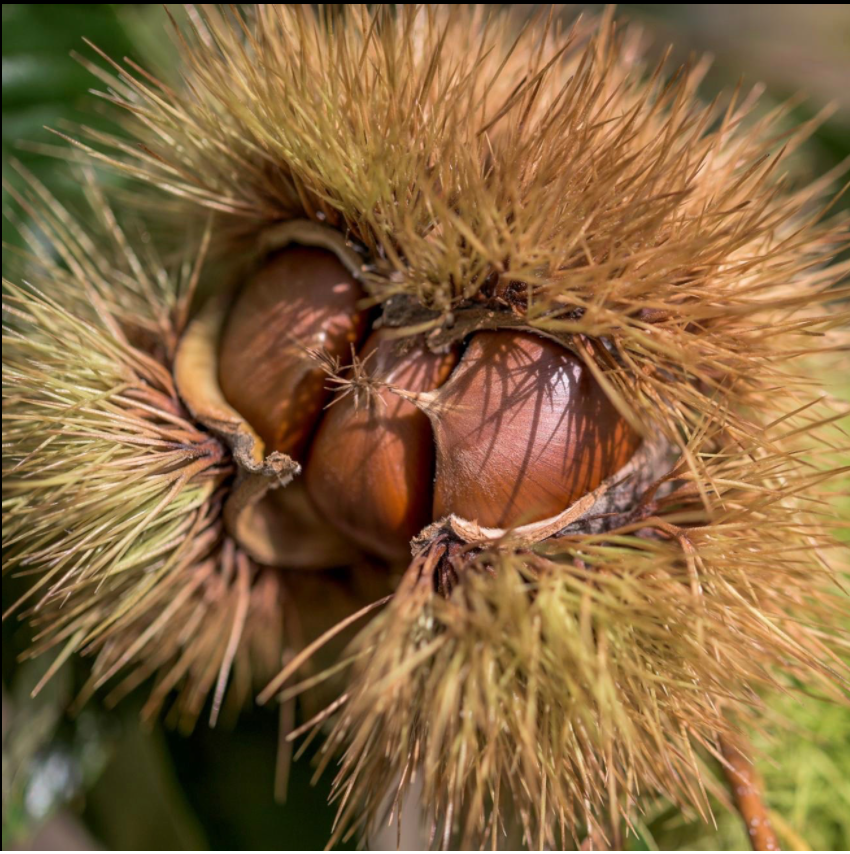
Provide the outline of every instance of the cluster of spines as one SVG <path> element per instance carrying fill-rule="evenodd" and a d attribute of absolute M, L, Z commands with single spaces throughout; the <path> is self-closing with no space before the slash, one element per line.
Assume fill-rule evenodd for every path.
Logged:
<path fill-rule="evenodd" d="M 365 279 L 376 302 L 402 296 L 430 311 L 416 328 L 442 335 L 470 308 L 492 309 L 493 282 L 519 290 L 528 325 L 575 337 L 597 379 L 637 428 L 662 431 L 682 449 L 676 488 L 610 534 L 548 543 L 533 554 L 493 553 L 499 583 L 470 569 L 447 600 L 426 585 L 401 588 L 393 605 L 364 631 L 355 684 L 330 745 L 352 736 L 339 781 L 343 819 L 374 819 L 393 771 L 402 775 L 402 791 L 417 765 L 434 806 L 435 826 L 475 841 L 498 829 L 503 784 L 519 803 L 528 842 L 552 842 L 553 827 L 572 829 L 650 788 L 703 805 L 693 743 L 713 753 L 732 706 L 739 722 L 758 707 L 757 690 L 798 678 L 828 692 L 846 680 L 843 610 L 825 561 L 831 521 L 819 487 L 836 473 L 847 438 L 830 428 L 836 413 L 803 366 L 810 354 L 828 358 L 841 349 L 847 263 L 827 266 L 823 260 L 847 243 L 847 219 L 828 221 L 822 197 L 836 175 L 795 191 L 781 174 L 779 146 L 798 147 L 812 127 L 784 133 L 782 110 L 754 119 L 754 98 L 704 106 L 694 98 L 701 68 L 666 77 L 663 64 L 644 75 L 635 38 L 608 20 L 562 32 L 554 18 L 517 28 L 510 15 L 441 8 L 313 13 L 301 7 L 259 7 L 248 22 L 227 11 L 190 12 L 190 33 L 181 43 L 189 85 L 177 91 L 142 72 L 115 67 L 108 99 L 131 112 L 130 131 L 143 145 L 101 135 L 92 140 L 94 156 L 179 198 L 184 211 L 220 214 L 219 227 L 237 246 L 277 220 L 308 216 L 346 231 L 369 253 Z M 472 672 L 485 654 L 508 657 L 505 672 L 527 687 L 525 717 L 517 713 L 510 741 L 489 755 L 463 721 L 514 700 L 509 692 L 480 705 L 451 685 L 460 660 Z M 553 612 L 573 618 L 577 646 L 570 650 L 593 690 L 583 706 L 538 633 Z M 522 633 L 494 633 L 501 614 L 543 608 Z M 555 707 L 577 709 L 561 731 L 540 726 Z M 615 677 L 627 663 L 639 694 L 653 710 L 634 700 Z M 476 627 L 493 642 L 467 646 L 456 625 Z M 448 758 L 434 754 L 449 725 L 458 727 Z M 515 603 L 503 590 L 533 592 Z"/>
<path fill-rule="evenodd" d="M 129 239 L 89 173 L 84 182 L 103 230 L 87 229 L 27 174 L 28 190 L 9 188 L 31 223 L 24 232 L 30 249 L 15 258 L 23 285 L 4 280 L 3 463 L 3 510 L 4 571 L 34 578 L 25 594 L 8 609 L 28 615 L 36 631 L 32 654 L 60 648 L 46 679 L 74 652 L 97 655 L 83 698 L 121 673 L 126 678 L 112 690 L 115 698 L 153 674 L 160 674 L 147 711 L 154 713 L 176 688 L 183 691 L 174 713 L 190 726 L 217 682 L 215 717 L 235 658 L 241 659 L 236 691 L 244 702 L 254 684 L 268 678 L 280 664 L 280 591 L 269 593 L 270 580 L 224 539 L 220 518 L 221 490 L 233 467 L 221 443 L 190 420 L 175 391 L 169 365 L 203 259 L 205 239 L 197 241 L 194 263 L 170 272 L 152 256 L 136 253 L 143 241 Z M 233 626 L 231 641 L 221 641 L 223 624 Z M 245 651 L 253 647 L 253 669 Z"/>

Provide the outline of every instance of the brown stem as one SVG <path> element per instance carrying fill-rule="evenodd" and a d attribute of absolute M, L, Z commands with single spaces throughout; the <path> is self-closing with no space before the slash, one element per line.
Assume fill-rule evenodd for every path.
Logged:
<path fill-rule="evenodd" d="M 721 739 L 721 750 L 725 761 L 723 768 L 729 785 L 733 800 L 744 821 L 753 851 L 776 851 L 781 850 L 776 836 L 772 827 L 767 809 L 762 797 L 762 784 L 758 774 L 751 762 L 740 750 L 725 739 Z"/>

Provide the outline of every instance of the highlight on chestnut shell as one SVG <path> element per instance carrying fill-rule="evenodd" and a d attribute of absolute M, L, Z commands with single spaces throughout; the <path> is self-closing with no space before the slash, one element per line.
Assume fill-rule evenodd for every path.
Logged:
<path fill-rule="evenodd" d="M 382 384 L 395 384 L 414 392 L 431 391 L 444 383 L 456 361 L 455 353 L 433 354 L 419 338 L 408 347 L 392 337 L 390 330 L 380 329 L 370 335 L 359 355 L 366 377 L 362 387 L 351 386 L 339 390 L 321 423 L 311 447 L 305 475 L 308 493 L 323 513 L 341 531 L 366 550 L 391 560 L 410 558 L 410 540 L 430 521 L 434 458 L 433 433 L 428 418 L 410 402 L 394 394 Z M 369 385 L 370 380 L 377 380 L 378 385 Z"/>
<path fill-rule="evenodd" d="M 325 249 L 296 245 L 284 248 L 270 257 L 237 294 L 223 331 L 219 351 L 219 381 L 225 398 L 251 425 L 265 443 L 267 452 L 278 451 L 300 458 L 328 396 L 325 372 L 307 350 L 316 348 L 343 360 L 349 357 L 351 346 L 359 341 L 365 329 L 366 315 L 356 307 L 363 294 L 353 276 L 333 253 Z"/>
<path fill-rule="evenodd" d="M 539 521 L 557 514 L 624 466 L 641 442 L 579 358 L 556 342 L 529 332 L 503 330 L 474 334 L 458 367 L 450 378 L 424 407 L 433 423 L 437 447 L 434 512 L 436 518 L 454 514 L 488 527 L 509 527 Z"/>

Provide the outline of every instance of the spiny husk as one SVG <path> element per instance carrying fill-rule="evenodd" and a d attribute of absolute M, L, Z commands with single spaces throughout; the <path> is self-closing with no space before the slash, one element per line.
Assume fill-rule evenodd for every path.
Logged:
<path fill-rule="evenodd" d="M 815 124 L 784 131 L 785 109 L 755 118 L 756 94 L 706 106 L 694 97 L 705 64 L 671 74 L 644 67 L 636 31 L 621 32 L 607 17 L 598 26 L 577 24 L 566 33 L 554 17 L 534 23 L 475 7 L 344 8 L 315 13 L 301 6 L 259 5 L 246 19 L 209 7 L 191 14 L 192 31 L 180 39 L 187 85 L 176 91 L 132 67 L 97 71 L 112 87 L 105 97 L 128 110 L 133 141 L 94 133 L 89 153 L 182 199 L 186 216 L 212 209 L 223 213 L 220 233 L 256 235 L 268 223 L 307 216 L 354 235 L 369 254 L 364 281 L 376 300 L 406 303 L 402 316 L 433 330 L 437 340 L 470 332 L 463 314 L 483 299 L 490 318 L 477 317 L 474 325 L 498 324 L 499 295 L 518 283 L 524 296 L 523 322 L 551 333 L 607 339 L 607 345 L 587 344 L 584 356 L 616 403 L 635 425 L 678 437 L 678 422 L 693 424 L 712 411 L 716 395 L 774 409 L 773 388 L 787 385 L 780 364 L 847 320 L 847 310 L 822 311 L 817 305 L 848 292 L 836 287 L 848 264 L 824 268 L 821 259 L 846 237 L 846 225 L 822 222 L 827 179 L 793 190 L 779 166 L 781 154 L 800 146 Z M 760 430 L 727 408 L 728 429 L 749 442 Z"/>
<path fill-rule="evenodd" d="M 188 219 L 217 211 L 216 247 L 252 247 L 270 225 L 305 216 L 337 228 L 365 251 L 364 284 L 401 334 L 428 331 L 435 347 L 482 328 L 520 323 L 569 340 L 620 409 L 645 435 L 662 434 L 680 453 L 668 493 L 650 486 L 632 508 L 605 520 L 604 534 L 587 527 L 523 551 L 484 542 L 461 561 L 438 539 L 424 547 L 388 608 L 370 623 L 351 652 L 356 667 L 341 708 L 325 757 L 348 742 L 337 784 L 341 812 L 337 836 L 379 818 L 386 794 L 424 779 L 424 801 L 438 842 L 494 843 L 507 804 L 519 811 L 529 845 L 563 844 L 585 824 L 615 826 L 652 790 L 706 810 L 699 756 L 759 713 L 761 691 L 796 683 L 846 702 L 847 602 L 833 587 L 832 512 L 821 486 L 843 466 L 848 439 L 832 422 L 842 409 L 822 388 L 824 366 L 845 344 L 847 264 L 825 264 L 847 241 L 847 219 L 828 220 L 824 197 L 837 175 L 800 187 L 783 174 L 780 155 L 802 144 L 814 124 L 787 131 L 787 108 L 756 115 L 754 95 L 705 106 L 694 95 L 705 64 L 672 74 L 643 64 L 635 31 L 622 32 L 609 18 L 564 32 L 553 16 L 518 28 L 515 16 L 473 7 L 334 8 L 261 4 L 243 18 L 231 8 L 190 10 L 191 32 L 180 38 L 186 84 L 174 90 L 134 67 L 95 70 L 111 89 L 104 97 L 128 111 L 127 137 L 89 133 L 89 153 L 177 198 Z M 288 668 L 263 693 L 273 695 L 295 668 Z"/>
<path fill-rule="evenodd" d="M 802 683 L 840 703 L 847 703 L 849 639 L 846 601 L 818 554 L 831 545 L 813 495 L 801 498 L 822 475 L 784 454 L 759 453 L 760 459 L 746 461 L 730 446 L 702 455 L 706 481 L 686 473 L 678 488 L 637 519 L 601 535 L 569 535 L 520 552 L 487 547 L 472 560 L 452 559 L 449 596 L 434 581 L 446 547 L 423 552 L 402 582 L 392 603 L 361 632 L 349 653 L 357 662 L 347 701 L 325 745 L 324 766 L 341 746 L 345 752 L 334 785 L 340 813 L 335 839 L 376 824 L 401 807 L 412 781 L 421 778 L 421 799 L 433 838 L 440 846 L 498 844 L 506 814 L 517 809 L 530 847 L 570 846 L 586 828 L 604 826 L 612 833 L 641 813 L 641 798 L 654 790 L 710 819 L 706 777 L 699 754 L 720 757 L 719 739 L 736 740 L 741 726 L 755 722 L 762 710 L 761 693 Z"/>
<path fill-rule="evenodd" d="M 192 423 L 175 390 L 169 367 L 204 253 L 196 243 L 196 261 L 171 273 L 149 252 L 139 255 L 89 174 L 86 184 L 93 204 L 92 214 L 105 228 L 90 234 L 31 177 L 28 190 L 15 196 L 39 231 L 24 231 L 34 254 L 18 258 L 23 286 L 4 280 L 3 393 L 3 570 L 34 578 L 28 593 L 5 614 L 22 607 L 38 629 L 32 654 L 62 645 L 50 674 L 75 651 L 97 654 L 86 694 L 121 671 L 127 680 L 115 690 L 120 694 L 154 672 L 160 675 L 148 711 L 157 709 L 174 688 L 181 692 L 174 710 L 186 726 L 194 722 L 212 685 L 219 682 L 212 716 L 217 716 L 232 665 L 238 664 L 234 696 L 250 695 L 252 679 L 266 680 L 280 664 L 280 596 L 270 591 L 273 584 L 221 537 L 222 486 L 232 467 L 222 444 Z"/>

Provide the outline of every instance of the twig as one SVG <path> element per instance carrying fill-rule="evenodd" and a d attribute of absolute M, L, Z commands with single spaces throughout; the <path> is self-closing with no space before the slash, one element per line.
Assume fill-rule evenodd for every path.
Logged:
<path fill-rule="evenodd" d="M 733 800 L 744 821 L 753 851 L 776 851 L 781 850 L 771 824 L 768 811 L 762 797 L 762 785 L 758 774 L 749 759 L 725 739 L 721 739 L 721 749 L 725 761 L 723 768 L 729 785 Z"/>

